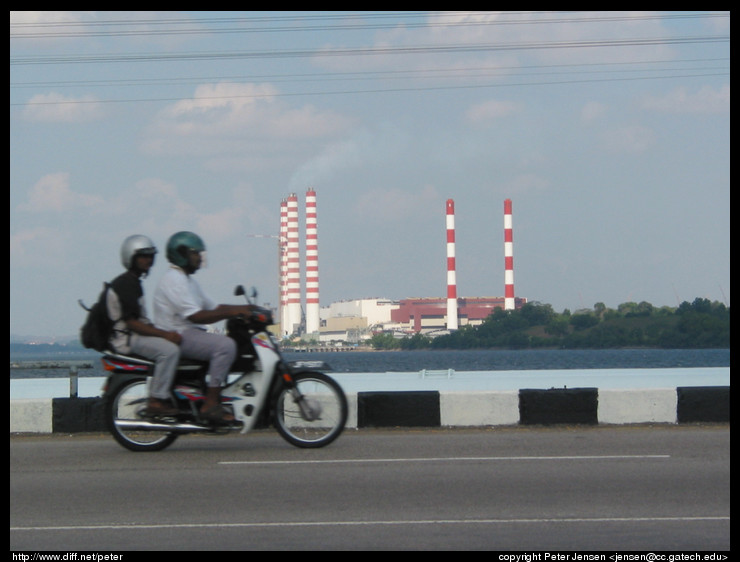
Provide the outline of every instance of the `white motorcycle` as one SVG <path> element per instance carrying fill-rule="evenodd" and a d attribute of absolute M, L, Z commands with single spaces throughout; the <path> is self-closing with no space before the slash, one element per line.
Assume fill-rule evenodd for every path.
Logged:
<path fill-rule="evenodd" d="M 239 352 L 222 392 L 222 404 L 234 414 L 235 421 L 226 425 L 209 423 L 200 417 L 199 412 L 205 397 L 208 362 L 181 360 L 173 390 L 173 398 L 181 413 L 171 417 L 150 417 L 145 414 L 148 396 L 148 384 L 153 371 L 153 362 L 140 357 L 105 352 L 102 358 L 104 368 L 109 372 L 104 393 L 106 423 L 115 440 L 127 449 L 134 451 L 159 451 L 169 446 L 181 435 L 193 433 L 220 434 L 236 431 L 245 434 L 254 429 L 273 426 L 284 439 L 295 446 L 305 448 L 323 447 L 334 441 L 345 427 L 348 411 L 346 395 L 340 385 L 331 377 L 300 362 L 290 363 L 283 360 L 277 342 L 266 328 L 273 322 L 269 310 L 256 308 L 250 318 L 235 319 L 227 321 L 227 334 L 237 342 Z M 246 295 L 242 286 L 237 286 L 235 295 Z"/>

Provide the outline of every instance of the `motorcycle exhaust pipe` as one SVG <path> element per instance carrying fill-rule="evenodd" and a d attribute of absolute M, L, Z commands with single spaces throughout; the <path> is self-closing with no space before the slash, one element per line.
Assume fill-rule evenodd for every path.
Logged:
<path fill-rule="evenodd" d="M 182 423 L 178 422 L 172 423 L 159 422 L 144 420 L 115 420 L 116 427 L 126 430 L 157 431 L 183 432 L 210 431 L 213 429 L 212 427 L 190 423 Z"/>

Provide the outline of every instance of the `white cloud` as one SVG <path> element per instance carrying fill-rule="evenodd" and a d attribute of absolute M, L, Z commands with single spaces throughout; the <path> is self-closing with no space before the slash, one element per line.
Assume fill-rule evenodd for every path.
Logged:
<path fill-rule="evenodd" d="M 102 106 L 94 96 L 68 97 L 56 93 L 34 95 L 23 109 L 23 116 L 26 120 L 41 122 L 63 122 L 67 123 L 78 122 L 87 122 L 103 116 Z"/>
<path fill-rule="evenodd" d="M 192 203 L 190 198 L 181 194 L 177 186 L 158 178 L 149 178 L 138 181 L 134 186 L 120 188 L 113 197 L 105 199 L 101 196 L 82 194 L 70 189 L 70 173 L 55 173 L 43 177 L 29 190 L 28 201 L 18 206 L 20 210 L 36 213 L 54 213 L 60 216 L 58 224 L 80 222 L 84 214 L 84 225 L 93 231 L 109 227 L 109 233 L 118 236 L 120 231 L 128 229 L 163 239 L 173 232 L 185 229 L 197 230 L 216 240 L 225 239 L 241 230 L 245 222 L 259 222 L 260 218 L 268 210 L 255 204 L 253 191 L 248 188 L 233 189 L 231 200 L 224 201 L 222 206 L 211 209 L 200 207 Z M 11 234 L 11 251 L 17 256 L 22 257 L 30 253 L 25 250 L 29 245 L 40 245 L 39 240 L 58 240 L 58 233 L 48 227 L 25 224 L 26 229 Z"/>
<path fill-rule="evenodd" d="M 713 114 L 730 111 L 730 86 L 726 85 L 718 89 L 707 86 L 702 87 L 694 93 L 689 93 L 685 87 L 678 88 L 661 97 L 653 96 L 646 96 L 642 101 L 641 105 L 642 109 L 673 113 L 690 113 Z"/>
<path fill-rule="evenodd" d="M 208 118 L 213 118 L 213 112 L 220 110 L 227 110 L 220 115 L 240 116 L 249 120 L 256 112 L 256 105 L 262 101 L 273 102 L 277 92 L 275 88 L 267 84 L 239 84 L 226 82 L 211 84 L 204 84 L 197 87 L 192 98 L 182 100 L 177 102 L 165 110 L 163 114 L 172 118 L 188 117 L 193 120 L 199 115 L 208 114 Z"/>
<path fill-rule="evenodd" d="M 57 240 L 56 231 L 48 227 L 34 227 L 36 228 L 27 229 L 10 235 L 10 252 L 13 257 L 24 261 L 33 255 L 35 249 L 38 245 L 42 245 L 46 246 L 49 241 Z"/>
<path fill-rule="evenodd" d="M 149 129 L 149 137 L 145 144 L 147 149 L 157 152 L 192 152 L 201 154 L 216 151 L 243 152 L 245 143 L 320 139 L 330 137 L 346 130 L 351 120 L 335 112 L 319 109 L 307 104 L 300 107 L 293 107 L 278 99 L 278 91 L 270 84 L 247 84 L 219 83 L 199 86 L 191 99 L 179 101 L 160 113 L 156 121 Z"/>
<path fill-rule="evenodd" d="M 23 24 L 27 26 L 34 24 L 39 24 L 38 27 L 32 27 L 36 40 L 43 39 L 47 39 L 46 35 L 53 36 L 66 28 L 65 24 L 76 23 L 81 23 L 85 15 L 90 12 L 66 11 L 9 11 L 9 20 L 11 25 L 18 24 Z"/>
<path fill-rule="evenodd" d="M 193 203 L 193 197 L 171 183 L 158 178 L 147 178 L 136 183 L 134 187 L 121 193 L 109 207 L 115 210 L 116 216 L 128 215 L 136 218 L 132 226 L 149 235 L 164 239 L 174 232 L 181 230 L 194 230 L 214 241 L 226 240 L 234 235 L 251 228 L 259 230 L 272 225 L 265 225 L 265 217 L 270 216 L 270 211 L 257 201 L 254 189 L 248 186 L 239 186 L 231 191 L 231 197 L 219 198 L 221 204 L 213 208 L 207 208 Z"/>
<path fill-rule="evenodd" d="M 98 196 L 80 193 L 70 190 L 70 173 L 61 172 L 44 176 L 35 184 L 31 188 L 28 194 L 28 202 L 20 205 L 20 209 L 36 212 L 65 212 L 82 208 L 92 208 L 101 205 L 103 200 Z"/>

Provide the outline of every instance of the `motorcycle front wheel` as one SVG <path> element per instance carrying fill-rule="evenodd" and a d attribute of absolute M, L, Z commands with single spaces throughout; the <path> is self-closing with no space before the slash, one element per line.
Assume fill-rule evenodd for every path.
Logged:
<path fill-rule="evenodd" d="M 319 372 L 306 372 L 293 375 L 296 389 L 282 388 L 277 397 L 273 414 L 273 422 L 279 434 L 292 445 L 303 448 L 317 448 L 325 446 L 334 441 L 344 429 L 348 414 L 348 406 L 346 396 L 340 385 L 329 376 Z"/>
<path fill-rule="evenodd" d="M 139 427 L 137 423 L 142 421 L 142 413 L 147 404 L 148 394 L 146 379 L 135 379 L 121 386 L 106 402 L 105 415 L 109 430 L 117 442 L 127 449 L 139 452 L 163 450 L 177 440 L 178 434 L 170 431 L 152 430 Z"/>

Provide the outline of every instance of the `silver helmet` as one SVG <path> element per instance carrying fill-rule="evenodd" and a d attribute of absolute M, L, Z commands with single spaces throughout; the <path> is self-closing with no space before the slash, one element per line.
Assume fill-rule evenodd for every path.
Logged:
<path fill-rule="evenodd" d="M 141 255 L 149 255 L 153 256 L 158 252 L 152 240 L 146 236 L 142 235 L 133 235 L 126 238 L 123 242 L 121 248 L 121 263 L 126 270 L 130 269 L 133 264 L 134 256 Z"/>

